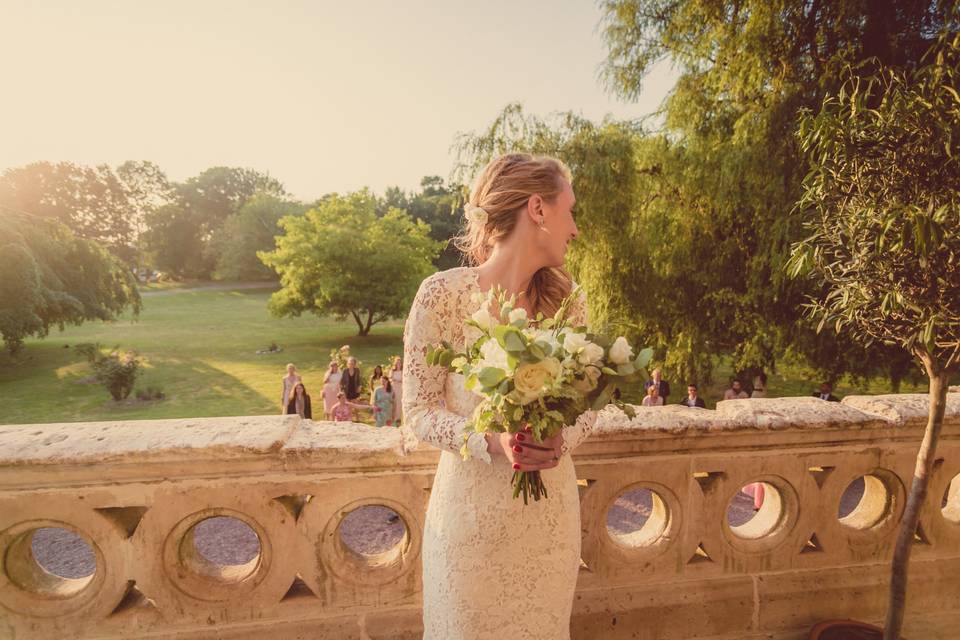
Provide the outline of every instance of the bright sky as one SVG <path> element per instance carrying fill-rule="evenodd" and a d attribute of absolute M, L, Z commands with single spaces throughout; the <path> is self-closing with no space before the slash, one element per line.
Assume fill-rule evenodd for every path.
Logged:
<path fill-rule="evenodd" d="M 303 199 L 369 186 L 379 192 L 391 184 L 413 189 L 424 174 L 447 176 L 452 166 L 451 145 L 458 132 L 482 129 L 512 100 L 539 116 L 570 109 L 592 119 L 642 117 L 657 108 L 676 78 L 668 64 L 661 65 L 648 76 L 642 100 L 628 105 L 606 94 L 597 77 L 605 53 L 598 29 L 600 12 L 591 0 L 409 0 L 405 1 L 239 0 L 0 0 L 0 170 L 38 160 L 117 164 L 134 159 L 156 161 L 172 179 L 181 180 L 214 165 L 253 167 L 279 178 L 293 194 Z"/>

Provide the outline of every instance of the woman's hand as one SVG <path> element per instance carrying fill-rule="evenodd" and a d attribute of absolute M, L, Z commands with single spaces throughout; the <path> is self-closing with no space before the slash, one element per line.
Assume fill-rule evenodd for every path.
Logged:
<path fill-rule="evenodd" d="M 492 455 L 503 455 L 516 471 L 535 471 L 553 468 L 558 465 L 563 441 L 562 432 L 541 442 L 535 442 L 532 432 L 528 426 L 524 431 L 516 434 L 506 433 L 486 433 L 485 437 L 488 444 L 488 452 Z"/>

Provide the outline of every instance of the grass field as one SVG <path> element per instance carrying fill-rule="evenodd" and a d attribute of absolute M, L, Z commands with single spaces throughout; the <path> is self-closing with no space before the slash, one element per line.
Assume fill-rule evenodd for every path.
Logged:
<path fill-rule="evenodd" d="M 297 318 L 276 319 L 267 312 L 268 289 L 216 290 L 164 290 L 144 296 L 144 308 L 138 321 L 125 319 L 110 323 L 91 323 L 54 332 L 46 339 L 29 341 L 17 360 L 0 354 L 0 424 L 268 414 L 279 413 L 280 380 L 287 362 L 295 362 L 317 407 L 330 349 L 349 342 L 356 357 L 372 366 L 401 351 L 402 321 L 375 326 L 370 337 L 358 338 L 354 324 L 308 315 Z M 136 387 L 160 387 L 167 399 L 150 403 L 114 404 L 103 387 L 85 381 L 90 375 L 89 365 L 71 346 L 83 342 L 100 342 L 103 346 L 137 350 L 146 364 Z M 256 350 L 268 348 L 273 341 L 284 349 L 278 354 L 256 355 Z"/>
<path fill-rule="evenodd" d="M 4 352 L 0 357 L 0 422 L 5 424 L 267 414 L 279 412 L 280 381 L 287 361 L 296 363 L 317 406 L 320 402 L 320 392 L 330 350 L 348 342 L 365 367 L 363 372 L 401 352 L 402 321 L 375 326 L 371 337 L 357 338 L 355 324 L 308 316 L 280 319 L 270 316 L 266 308 L 270 290 L 246 285 L 216 285 L 223 288 L 180 289 L 168 286 L 146 288 L 142 316 L 135 322 L 125 319 L 110 323 L 91 323 L 54 332 L 46 339 L 28 341 L 25 350 L 14 360 Z M 138 350 L 146 365 L 136 387 L 159 387 L 167 398 L 157 402 L 114 404 L 104 388 L 89 382 L 90 368 L 72 346 L 83 342 L 99 342 L 104 346 Z M 802 367 L 785 364 L 768 381 L 768 396 L 807 395 L 814 391 L 818 382 Z M 701 390 L 710 408 L 721 398 L 731 371 L 722 361 L 715 372 L 715 383 Z M 838 385 L 837 394 L 890 392 L 886 381 L 878 380 L 857 386 L 847 383 Z M 686 391 L 683 381 L 672 382 L 671 403 L 677 402 Z M 257 355 L 256 350 L 267 348 L 273 341 L 284 349 L 280 354 Z M 904 384 L 902 392 L 923 391 L 927 388 Z M 637 389 L 624 394 L 631 401 L 641 397 Z"/>

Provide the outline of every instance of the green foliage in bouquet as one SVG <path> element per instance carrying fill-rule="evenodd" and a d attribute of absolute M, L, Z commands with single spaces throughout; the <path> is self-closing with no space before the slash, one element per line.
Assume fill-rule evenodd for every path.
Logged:
<path fill-rule="evenodd" d="M 480 331 L 480 336 L 459 353 L 447 342 L 428 348 L 427 363 L 465 376 L 465 387 L 483 398 L 469 419 L 461 452 L 465 459 L 470 455 L 465 441 L 474 433 L 517 433 L 529 426 L 536 442 L 555 436 L 566 425 L 573 425 L 579 416 L 589 410 L 599 410 L 612 403 L 632 418 L 634 413 L 633 407 L 619 401 L 618 386 L 646 378 L 645 368 L 652 356 L 652 349 L 644 349 L 636 355 L 624 337 L 611 338 L 571 324 L 569 314 L 578 289 L 566 298 L 552 318 L 540 314 L 531 322 L 523 308 L 517 306 L 515 296 L 508 297 L 501 290 L 492 290 L 480 301 L 480 308 L 464 323 Z M 547 495 L 538 472 L 516 472 L 514 476 L 514 497 L 532 491 L 535 501 Z"/>

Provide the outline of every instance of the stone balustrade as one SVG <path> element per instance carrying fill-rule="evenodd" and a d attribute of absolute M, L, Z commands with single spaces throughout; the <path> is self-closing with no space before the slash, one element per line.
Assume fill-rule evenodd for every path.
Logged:
<path fill-rule="evenodd" d="M 277 416 L 0 426 L 0 638 L 31 639 L 60 638 L 327 638 L 364 640 L 420 637 L 420 541 L 438 452 L 423 448 L 402 457 L 398 431 Z M 641 408 L 633 421 L 608 409 L 602 418 L 605 429 L 574 452 L 581 491 L 583 558 L 572 623 L 574 639 L 718 640 L 801 639 L 815 621 L 833 617 L 881 620 L 884 612 L 889 560 L 926 420 L 926 395 L 848 397 L 841 405 L 808 398 L 728 401 L 713 411 L 675 407 Z M 911 640 L 960 637 L 960 460 L 960 394 L 951 393 L 931 487 L 922 511 L 910 572 L 906 635 Z M 86 577 L 61 577 L 45 570 L 36 557 L 35 532 L 55 529 L 70 531 L 86 543 L 96 568 Z M 341 534 L 351 517 L 373 504 L 385 507 L 398 516 L 402 533 L 392 546 L 368 554 L 353 548 Z M 226 564 L 211 560 L 197 542 L 203 523 L 225 518 L 240 520 L 258 543 L 253 557 Z M 754 482 L 764 487 L 763 506 L 747 522 L 731 521 L 728 507 L 743 486 Z M 632 529 L 608 527 L 610 509 L 646 501 L 647 515 Z M 863 494 L 846 513 L 838 512 L 844 492 L 857 481 Z"/>

